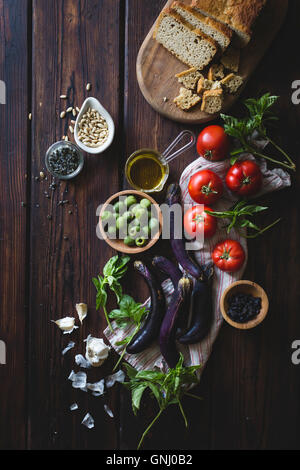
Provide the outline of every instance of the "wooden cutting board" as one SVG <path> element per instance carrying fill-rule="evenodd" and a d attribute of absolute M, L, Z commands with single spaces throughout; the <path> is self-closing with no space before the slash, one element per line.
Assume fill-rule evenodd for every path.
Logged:
<path fill-rule="evenodd" d="M 179 94 L 180 85 L 174 75 L 188 68 L 190 68 L 181 62 L 153 39 L 154 24 L 144 41 L 140 49 L 137 59 L 137 77 L 140 88 L 143 95 L 149 104 L 158 112 L 164 116 L 175 121 L 188 124 L 200 124 L 215 119 L 218 115 L 211 115 L 201 112 L 199 105 L 187 112 L 182 111 L 173 103 L 173 99 Z M 283 24 L 288 8 L 288 0 L 268 0 L 267 4 L 257 21 L 252 38 L 248 46 L 241 50 L 241 58 L 239 74 L 244 78 L 245 82 L 237 94 L 233 95 L 226 95 L 222 112 L 227 111 L 235 102 L 245 87 L 252 73 L 270 46 L 274 38 Z M 168 0 L 165 7 L 169 7 L 172 4 L 173 0 Z M 276 66 L 274 63 L 274 74 L 276 71 Z M 185 3 L 190 4 L 190 1 L 185 0 Z M 163 100 L 167 97 L 167 101 Z"/>

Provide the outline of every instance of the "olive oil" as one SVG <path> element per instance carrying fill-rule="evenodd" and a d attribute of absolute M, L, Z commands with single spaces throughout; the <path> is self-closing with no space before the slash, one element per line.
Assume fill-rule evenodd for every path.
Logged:
<path fill-rule="evenodd" d="M 144 190 L 153 190 L 159 186 L 164 179 L 166 174 L 166 170 L 163 164 L 160 160 L 156 154 L 147 153 L 143 153 L 136 156 L 131 160 L 127 169 L 129 182 L 130 180 L 135 187 Z"/>

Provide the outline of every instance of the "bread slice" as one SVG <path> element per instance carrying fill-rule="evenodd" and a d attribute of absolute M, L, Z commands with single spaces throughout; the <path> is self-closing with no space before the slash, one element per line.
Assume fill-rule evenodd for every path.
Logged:
<path fill-rule="evenodd" d="M 180 108 L 185 111 L 187 111 L 196 105 L 201 102 L 201 97 L 200 97 L 192 92 L 192 91 L 187 89 L 183 87 L 181 87 L 179 96 L 178 96 L 174 99 L 174 103 Z"/>
<path fill-rule="evenodd" d="M 231 41 L 232 35 L 232 30 L 227 26 L 208 17 L 194 10 L 190 6 L 186 5 L 179 1 L 174 1 L 171 8 L 179 14 L 195 28 L 199 30 L 216 41 L 221 50 L 224 51 L 229 45 Z"/>
<path fill-rule="evenodd" d="M 209 68 L 208 75 L 208 79 L 214 81 L 223 79 L 225 75 L 224 70 L 224 66 L 221 64 L 214 64 Z"/>
<path fill-rule="evenodd" d="M 205 66 L 209 64 L 217 52 L 217 46 L 215 42 L 197 30 L 193 30 L 192 26 L 176 13 L 169 9 L 163 10 L 157 22 L 153 37 L 168 50 L 184 63 L 201 71 Z"/>
<path fill-rule="evenodd" d="M 204 93 L 206 91 L 211 89 L 213 85 L 214 82 L 210 80 L 204 78 L 200 78 L 197 85 L 197 93 L 200 95 Z"/>
<path fill-rule="evenodd" d="M 231 28 L 237 34 L 241 44 L 243 46 L 247 45 L 251 38 L 253 24 L 261 11 L 267 0 L 192 0 L 191 6 L 199 12 L 225 24 Z"/>
<path fill-rule="evenodd" d="M 226 51 L 221 58 L 221 62 L 224 66 L 225 68 L 229 70 L 237 73 L 239 71 L 240 55 L 240 49 L 235 48 L 231 46 L 226 50 Z"/>
<path fill-rule="evenodd" d="M 203 77 L 201 73 L 194 68 L 191 68 L 175 75 L 176 78 L 178 78 L 178 82 L 182 84 L 186 88 L 194 91 L 200 78 Z"/>
<path fill-rule="evenodd" d="M 235 94 L 242 85 L 244 81 L 242 77 L 233 73 L 231 73 L 221 80 L 222 85 L 226 91 L 232 94 Z"/>
<path fill-rule="evenodd" d="M 201 111 L 209 114 L 213 114 L 218 113 L 222 110 L 223 100 L 223 93 L 222 89 L 215 89 L 217 90 L 213 90 L 205 91 L 203 95 L 202 103 L 201 107 Z"/>

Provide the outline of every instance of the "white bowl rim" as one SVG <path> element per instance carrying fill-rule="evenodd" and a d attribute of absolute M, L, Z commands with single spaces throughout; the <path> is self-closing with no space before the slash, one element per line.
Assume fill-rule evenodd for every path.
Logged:
<path fill-rule="evenodd" d="M 98 154 L 102 153 L 112 144 L 114 137 L 115 131 L 115 127 L 114 122 L 111 116 L 107 110 L 106 110 L 96 97 L 88 97 L 84 102 L 77 117 L 76 122 L 74 128 L 74 136 L 76 144 L 84 151 L 91 154 Z M 88 107 L 95 109 L 106 119 L 108 126 L 109 133 L 107 141 L 101 146 L 94 148 L 89 147 L 85 145 L 79 140 L 78 135 L 78 129 L 79 123 L 84 113 Z"/>

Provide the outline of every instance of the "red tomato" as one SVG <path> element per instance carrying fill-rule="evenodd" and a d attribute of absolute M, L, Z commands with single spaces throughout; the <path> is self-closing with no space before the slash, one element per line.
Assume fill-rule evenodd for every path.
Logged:
<path fill-rule="evenodd" d="M 260 189 L 262 185 L 262 175 L 261 171 L 259 167 L 254 161 L 250 160 L 243 160 L 235 163 L 230 169 L 227 174 L 226 179 L 226 184 L 230 190 L 242 196 L 248 196 L 256 194 Z"/>
<path fill-rule="evenodd" d="M 230 145 L 229 139 L 222 126 L 213 125 L 207 127 L 199 134 L 197 142 L 197 151 L 199 155 L 211 161 L 218 161 L 223 160 L 227 158 L 229 153 Z"/>
<path fill-rule="evenodd" d="M 199 204 L 205 204 L 210 205 L 216 202 L 222 196 L 223 192 L 223 186 L 222 181 L 218 175 L 213 172 L 209 170 L 202 170 L 193 175 L 190 180 L 188 187 L 189 193 L 192 199 Z"/>
<path fill-rule="evenodd" d="M 192 237 L 196 237 L 199 233 L 200 236 L 204 231 L 204 238 L 211 238 L 215 234 L 217 227 L 217 222 L 216 218 L 206 213 L 205 210 L 213 210 L 206 206 L 201 205 L 199 206 L 195 206 L 187 211 L 184 217 L 184 226 L 186 233 Z"/>
<path fill-rule="evenodd" d="M 245 259 L 245 254 L 243 248 L 239 242 L 232 240 L 228 239 L 216 245 L 213 252 L 212 257 L 214 264 L 221 270 L 227 272 L 234 272 L 239 270 L 243 266 Z"/>

